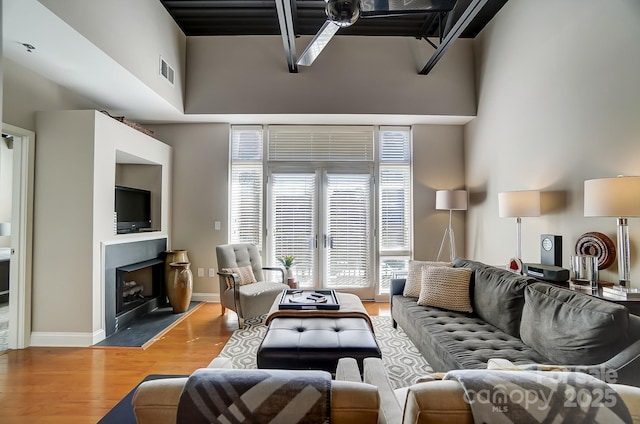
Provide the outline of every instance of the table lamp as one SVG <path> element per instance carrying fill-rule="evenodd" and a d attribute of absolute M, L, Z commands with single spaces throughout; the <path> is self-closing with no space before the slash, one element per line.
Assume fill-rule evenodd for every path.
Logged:
<path fill-rule="evenodd" d="M 456 256 L 455 247 L 455 238 L 452 226 L 452 210 L 466 210 L 468 203 L 468 196 L 466 190 L 436 190 L 436 210 L 449 210 L 449 222 L 448 226 L 445 230 L 436 261 L 439 261 L 442 254 L 445 242 L 448 236 L 450 246 L 450 260 L 452 263 Z"/>
<path fill-rule="evenodd" d="M 501 192 L 498 197 L 499 207 L 499 217 L 516 217 L 517 229 L 517 237 L 516 258 L 521 260 L 521 217 L 531 217 L 540 216 L 540 191 L 512 191 L 510 192 Z"/>
<path fill-rule="evenodd" d="M 0 223 L 0 236 L 10 236 L 11 234 L 11 223 L 7 222 L 8 223 Z"/>
<path fill-rule="evenodd" d="M 584 216 L 591 217 L 617 217 L 617 237 L 619 284 L 626 287 L 630 285 L 630 252 L 629 231 L 626 217 L 640 217 L 640 176 L 620 176 L 615 177 L 589 180 L 584 181 Z"/>

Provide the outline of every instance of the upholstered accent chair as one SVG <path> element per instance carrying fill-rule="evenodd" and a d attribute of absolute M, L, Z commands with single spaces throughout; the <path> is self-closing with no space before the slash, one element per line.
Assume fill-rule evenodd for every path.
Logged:
<path fill-rule="evenodd" d="M 223 315 L 227 308 L 235 311 L 238 317 L 238 324 L 241 329 L 245 319 L 262 315 L 267 313 L 280 293 L 289 287 L 285 282 L 284 270 L 279 267 L 262 267 L 261 257 L 257 246 L 249 243 L 239 243 L 216 246 L 216 252 L 219 271 L 220 299 Z M 264 278 L 265 271 L 272 271 L 279 272 L 281 277 L 280 282 L 268 281 Z"/>
<path fill-rule="evenodd" d="M 380 423 L 378 415 L 381 408 L 377 387 L 361 382 L 360 372 L 356 360 L 352 358 L 340 358 L 335 378 L 331 383 L 331 399 L 330 412 L 332 424 L 376 424 Z M 188 377 L 180 378 L 167 378 L 148 381 L 142 383 L 135 392 L 132 402 L 136 419 L 138 424 L 176 424 L 178 406 L 181 395 L 187 382 Z M 232 369 L 231 359 L 216 356 L 206 368 L 213 368 Z M 291 379 L 299 378 L 299 370 L 290 370 Z"/>

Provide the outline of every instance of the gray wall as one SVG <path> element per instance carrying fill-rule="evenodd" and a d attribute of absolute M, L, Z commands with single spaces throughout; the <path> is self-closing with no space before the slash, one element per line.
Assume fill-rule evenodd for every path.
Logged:
<path fill-rule="evenodd" d="M 173 147 L 172 215 L 171 234 L 171 249 L 187 249 L 194 278 L 194 292 L 200 300 L 212 300 L 210 293 L 218 293 L 218 276 L 208 277 L 208 268 L 218 268 L 215 253 L 215 246 L 227 243 L 228 225 L 228 174 L 230 125 L 226 124 L 176 124 L 174 125 L 156 125 L 151 127 L 156 133 L 156 137 Z M 221 228 L 218 232 L 214 228 L 214 221 L 221 221 Z M 204 268 L 204 277 L 198 277 L 197 268 Z"/>
<path fill-rule="evenodd" d="M 510 0 L 479 38 L 476 51 L 477 72 L 478 116 L 466 127 L 465 146 L 467 186 L 474 192 L 467 216 L 467 257 L 502 265 L 515 254 L 515 219 L 498 217 L 497 197 L 500 191 L 535 189 L 543 190 L 543 216 L 536 218 L 523 218 L 522 253 L 525 262 L 538 262 L 540 233 L 563 235 L 563 256 L 565 268 L 578 236 L 589 231 L 600 231 L 616 240 L 616 220 L 612 218 L 585 218 L 583 210 L 583 184 L 586 179 L 623 175 L 640 175 L 640 57 L 638 43 L 640 36 L 640 3 L 636 0 Z M 640 282 L 640 219 L 630 219 L 632 250 L 632 279 L 637 288 Z M 600 275 L 605 279 L 617 280 L 616 264 Z"/>
<path fill-rule="evenodd" d="M 311 67 L 300 67 L 297 75 L 287 72 L 281 36 L 236 36 L 232 37 L 189 37 L 188 42 L 186 100 L 185 109 L 186 113 L 247 114 L 374 114 L 454 116 L 475 116 L 475 103 L 472 40 L 460 40 L 454 44 L 434 70 L 427 76 L 417 74 L 417 69 L 429 58 L 433 51 L 426 42 L 400 37 L 335 37 Z M 297 41 L 297 48 L 301 49 L 310 41 L 308 37 L 300 37 Z"/>

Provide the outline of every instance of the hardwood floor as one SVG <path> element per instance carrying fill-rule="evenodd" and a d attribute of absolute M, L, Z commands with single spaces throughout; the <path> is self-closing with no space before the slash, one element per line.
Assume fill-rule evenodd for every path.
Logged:
<path fill-rule="evenodd" d="M 230 311 L 221 317 L 219 304 L 209 303 L 196 310 L 145 350 L 138 348 L 106 347 L 76 348 L 52 348 L 34 347 L 21 350 L 10 350 L 0 356 L 0 423 L 29 423 L 58 424 L 95 423 L 148 374 L 189 374 L 194 370 L 205 366 L 219 353 L 237 326 L 235 314 Z M 365 306 L 370 315 L 389 315 L 388 303 L 365 302 Z"/>

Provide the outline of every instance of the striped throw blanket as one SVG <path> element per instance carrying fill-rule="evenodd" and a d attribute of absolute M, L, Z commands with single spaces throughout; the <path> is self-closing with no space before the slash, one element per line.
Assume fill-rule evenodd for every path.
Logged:
<path fill-rule="evenodd" d="M 234 369 L 219 369 L 203 368 L 196 371 L 189 377 L 179 401 L 177 413 L 177 424 L 197 424 L 212 423 L 229 424 L 252 423 L 290 424 L 294 423 L 307 424 L 328 424 L 330 420 L 330 399 L 331 375 L 324 371 L 305 371 Z"/>
<path fill-rule="evenodd" d="M 539 423 L 592 423 L 615 424 L 632 422 L 630 414 L 622 399 L 609 385 L 588 374 L 573 372 L 544 372 L 497 370 L 455 370 L 447 373 L 443 380 L 458 380 L 465 390 L 465 401 L 469 403 L 475 423 L 516 423 L 520 424 Z"/>

